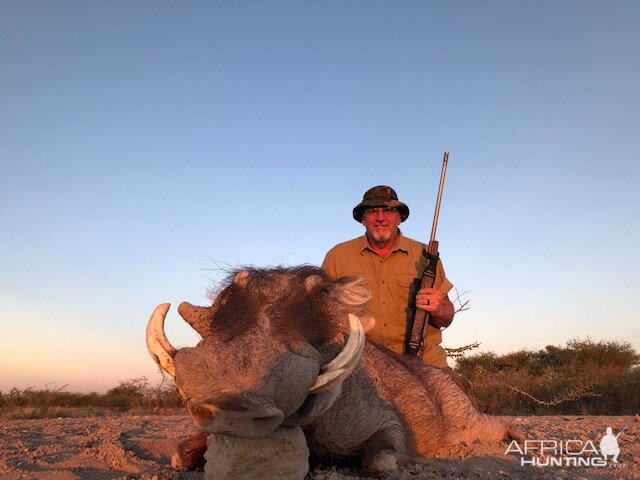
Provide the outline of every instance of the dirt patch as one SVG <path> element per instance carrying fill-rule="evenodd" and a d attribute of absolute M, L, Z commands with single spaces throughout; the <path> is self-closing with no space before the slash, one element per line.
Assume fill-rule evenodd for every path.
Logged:
<path fill-rule="evenodd" d="M 188 416 L 124 416 L 104 418 L 72 418 L 4 421 L 0 426 L 0 478 L 4 480 L 105 480 L 109 479 L 148 480 L 204 480 L 203 472 L 178 471 L 171 468 L 169 459 L 178 440 L 197 431 Z M 498 478 L 545 479 L 617 479 L 640 478 L 640 422 L 638 417 L 624 416 L 611 417 L 601 416 L 551 416 L 507 418 L 525 432 L 530 440 L 572 441 L 570 449 L 580 449 L 590 441 L 597 447 L 607 427 L 611 427 L 615 435 L 626 425 L 626 429 L 618 438 L 620 450 L 619 463 L 605 466 L 543 466 L 521 465 L 520 455 L 516 453 L 505 455 L 509 442 L 491 445 L 480 443 L 464 446 L 450 453 L 452 458 L 433 458 L 417 464 L 409 464 L 386 477 L 390 480 L 433 479 L 494 479 Z M 355 467 L 319 465 L 313 467 L 306 480 L 351 480 L 367 478 L 360 475 Z M 558 461 L 557 457 L 549 456 L 537 458 L 526 457 L 526 461 L 542 463 Z M 586 451 L 580 458 L 589 458 L 590 453 Z"/>

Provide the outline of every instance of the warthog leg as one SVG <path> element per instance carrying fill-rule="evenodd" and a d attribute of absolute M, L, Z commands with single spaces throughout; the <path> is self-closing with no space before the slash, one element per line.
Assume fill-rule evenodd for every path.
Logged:
<path fill-rule="evenodd" d="M 209 432 L 200 432 L 180 442 L 177 447 L 176 451 L 172 457 L 171 463 L 174 468 L 184 468 L 190 470 L 192 470 L 202 466 L 205 464 L 204 455 L 207 449 L 207 440 L 209 436 Z"/>
<path fill-rule="evenodd" d="M 402 439 L 403 432 L 399 425 L 394 425 L 374 433 L 370 438 L 366 440 L 362 447 L 361 466 L 364 473 L 371 476 L 381 476 L 397 469 L 399 457 L 403 457 L 398 450 L 398 441 Z"/>

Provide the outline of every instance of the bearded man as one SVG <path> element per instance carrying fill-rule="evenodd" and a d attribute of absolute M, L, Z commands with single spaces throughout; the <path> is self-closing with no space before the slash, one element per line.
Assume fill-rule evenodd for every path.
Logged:
<path fill-rule="evenodd" d="M 375 319 L 375 325 L 366 335 L 401 356 L 404 352 L 412 310 L 416 308 L 427 311 L 431 316 L 426 331 L 426 341 L 422 361 L 455 375 L 447 363 L 445 350 L 441 347 L 442 329 L 450 325 L 454 316 L 454 307 L 447 295 L 453 286 L 446 277 L 441 261 L 438 262 L 435 280 L 433 288 L 420 289 L 420 281 L 427 262 L 424 252 L 425 245 L 402 234 L 398 226 L 409 217 L 409 207 L 400 200 L 392 187 L 382 185 L 371 188 L 364 193 L 363 199 L 353 210 L 353 218 L 365 227 L 364 235 L 336 245 L 327 253 L 322 265 L 323 270 L 334 276 L 361 276 L 366 278 L 372 297 L 367 314 Z"/>

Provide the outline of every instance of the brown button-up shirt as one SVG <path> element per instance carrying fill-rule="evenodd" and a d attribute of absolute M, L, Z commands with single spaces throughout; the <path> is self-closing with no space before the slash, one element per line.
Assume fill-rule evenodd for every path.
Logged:
<path fill-rule="evenodd" d="M 393 251 L 386 259 L 382 259 L 371 247 L 365 235 L 337 245 L 328 252 L 322 264 L 322 269 L 333 276 L 360 276 L 365 277 L 372 294 L 372 299 L 369 305 L 367 314 L 375 318 L 375 327 L 366 334 L 396 353 L 403 353 L 410 311 L 409 300 L 414 304 L 421 276 L 426 264 L 426 258 L 423 254 L 424 244 L 404 236 L 400 233 Z M 442 338 L 441 330 L 429 324 L 427 328 L 425 350 L 423 357 L 425 362 L 442 368 L 447 367 L 445 350 L 440 346 Z M 453 286 L 445 275 L 442 262 L 438 262 L 434 287 L 446 295 Z"/>

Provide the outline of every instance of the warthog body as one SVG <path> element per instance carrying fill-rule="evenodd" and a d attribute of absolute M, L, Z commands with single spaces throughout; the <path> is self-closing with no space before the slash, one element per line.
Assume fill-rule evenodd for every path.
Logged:
<path fill-rule="evenodd" d="M 263 438 L 282 426 L 302 426 L 311 453 L 325 460 L 361 456 L 363 470 L 375 474 L 395 469 L 397 462 L 418 456 L 426 457 L 440 454 L 455 445 L 476 440 L 498 441 L 513 434 L 502 421 L 478 412 L 463 391 L 441 370 L 424 365 L 419 359 L 399 357 L 373 342 L 357 344 L 359 322 L 348 314 L 361 315 L 371 295 L 361 279 L 333 279 L 317 268 L 305 266 L 296 268 L 252 269 L 239 271 L 208 308 L 182 303 L 178 312 L 204 337 L 196 347 L 175 350 L 167 341 L 161 328 L 169 305 L 160 306 L 150 320 L 147 335 L 150 352 L 156 361 L 175 378 L 178 389 L 196 423 L 207 432 L 244 438 Z M 346 343 L 349 358 L 334 360 Z"/>

